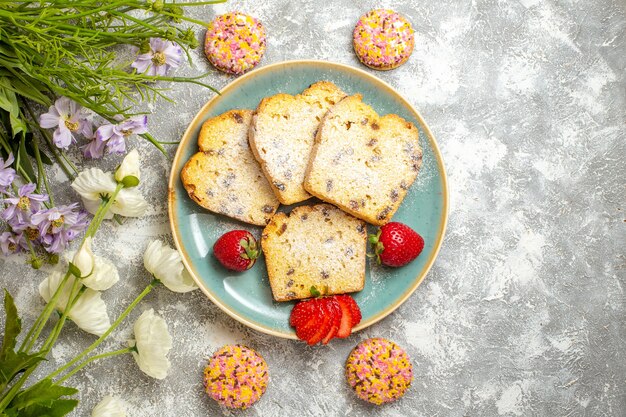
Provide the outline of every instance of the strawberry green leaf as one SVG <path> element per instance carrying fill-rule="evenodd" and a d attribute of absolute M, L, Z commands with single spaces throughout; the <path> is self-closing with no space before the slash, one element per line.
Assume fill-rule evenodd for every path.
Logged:
<path fill-rule="evenodd" d="M 322 295 L 321 294 L 319 290 L 314 286 L 311 286 L 310 290 L 310 294 L 314 297 L 318 297 Z"/>

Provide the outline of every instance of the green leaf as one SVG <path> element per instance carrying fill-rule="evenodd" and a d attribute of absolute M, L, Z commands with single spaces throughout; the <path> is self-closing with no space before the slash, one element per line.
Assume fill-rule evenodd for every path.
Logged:
<path fill-rule="evenodd" d="M 5 289 L 4 301 L 5 319 L 5 329 L 3 341 L 0 351 L 0 361 L 4 361 L 6 358 L 8 353 L 13 351 L 15 347 L 17 337 L 21 331 L 21 322 L 13 299 L 9 292 Z"/>
<path fill-rule="evenodd" d="M 9 113 L 13 117 L 17 117 L 19 114 L 19 106 L 15 92 L 9 89 L 10 81 L 4 77 L 0 79 L 0 98 L 0 107 Z"/>
<path fill-rule="evenodd" d="M 28 133 L 27 136 L 26 146 L 26 150 L 29 156 L 33 157 L 31 158 L 36 158 L 32 137 L 32 133 Z M 45 154 L 43 150 L 40 149 L 39 151 L 42 162 L 47 165 L 53 165 L 53 163 L 49 157 Z"/>
<path fill-rule="evenodd" d="M 25 143 L 25 135 L 22 135 L 19 144 L 19 152 L 18 150 L 19 158 L 19 163 L 20 167 L 24 170 L 29 177 L 30 181 L 36 182 L 36 175 L 34 171 L 30 160 L 27 153 Z"/>
<path fill-rule="evenodd" d="M 0 388 L 4 388 L 12 381 L 15 376 L 41 361 L 45 358 L 36 354 L 31 355 L 23 352 L 16 353 L 14 350 L 16 345 L 17 338 L 21 331 L 21 321 L 12 297 L 9 292 L 5 290 L 4 304 L 5 314 L 5 331 L 2 346 L 0 349 Z"/>
<path fill-rule="evenodd" d="M 52 416 L 62 416 L 66 414 L 74 408 L 76 404 L 72 407 L 64 414 L 57 413 L 55 409 L 58 407 L 60 411 L 68 410 L 68 406 L 67 401 L 74 401 L 61 398 L 79 393 L 77 389 L 70 387 L 66 387 L 53 383 L 50 378 L 45 378 L 18 394 L 12 401 L 9 408 L 20 411 L 18 415 L 37 416 L 47 415 Z M 48 408 L 48 414 L 26 414 L 27 410 L 41 407 Z"/>
<path fill-rule="evenodd" d="M 37 354 L 29 354 L 22 352 L 16 353 L 11 350 L 6 355 L 4 359 L 0 361 L 0 387 L 4 387 L 7 385 L 20 373 L 35 365 L 46 358 Z"/>
<path fill-rule="evenodd" d="M 7 417 L 60 417 L 68 415 L 78 404 L 78 400 L 66 399 L 62 399 L 54 402 L 53 407 L 45 407 L 38 405 L 31 406 L 21 410 L 16 414 L 7 415 Z M 6 411 L 10 412 L 13 410 L 8 410 Z"/>

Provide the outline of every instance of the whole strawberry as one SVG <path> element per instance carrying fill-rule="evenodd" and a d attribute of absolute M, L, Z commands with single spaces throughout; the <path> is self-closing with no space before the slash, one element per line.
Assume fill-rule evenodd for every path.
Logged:
<path fill-rule="evenodd" d="M 390 222 L 380 228 L 377 234 L 369 236 L 369 240 L 373 247 L 378 262 L 391 267 L 399 267 L 407 264 L 413 260 L 420 254 L 424 247 L 424 240 L 420 235 L 408 226 L 398 222 Z"/>
<path fill-rule="evenodd" d="M 234 230 L 223 235 L 214 243 L 213 250 L 215 256 L 222 265 L 228 269 L 236 271 L 244 271 L 251 268 L 254 264 L 259 254 L 257 243 L 253 235 L 247 231 L 243 230 Z"/>

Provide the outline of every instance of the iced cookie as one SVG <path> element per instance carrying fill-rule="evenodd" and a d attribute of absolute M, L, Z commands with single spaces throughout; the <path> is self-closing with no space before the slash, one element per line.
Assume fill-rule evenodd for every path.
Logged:
<path fill-rule="evenodd" d="M 355 27 L 353 34 L 353 43 L 356 54 L 361 62 L 368 67 L 379 70 L 391 70 L 403 64 L 409 59 L 414 47 L 414 38 L 412 26 L 403 16 L 389 9 L 374 9 L 362 16 Z"/>
<path fill-rule="evenodd" d="M 213 66 L 222 71 L 236 75 L 240 75 L 253 68 L 259 63 L 266 49 L 266 32 L 264 27 L 258 19 L 239 12 L 230 12 L 215 18 L 208 26 L 205 39 L 205 54 Z"/>
<path fill-rule="evenodd" d="M 373 404 L 379 405 L 397 400 L 402 397 L 410 386 L 413 379 L 412 365 L 408 356 L 405 351 L 393 342 L 380 338 L 372 338 L 362 342 L 355 347 L 349 356 L 346 363 L 346 378 L 349 384 L 355 391 L 358 397 Z"/>
<path fill-rule="evenodd" d="M 218 350 L 211 358 L 204 371 L 204 384 L 206 393 L 221 405 L 235 409 L 245 409 L 258 401 L 265 391 L 268 383 L 268 368 L 264 359 L 252 349 L 241 345 L 227 345 Z"/>

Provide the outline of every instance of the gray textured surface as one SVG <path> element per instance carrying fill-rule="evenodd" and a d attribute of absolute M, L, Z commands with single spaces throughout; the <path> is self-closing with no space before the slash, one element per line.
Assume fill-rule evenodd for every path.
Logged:
<path fill-rule="evenodd" d="M 306 347 L 301 343 L 273 338 L 245 328 L 213 306 L 200 291 L 180 296 L 161 289 L 151 294 L 105 348 L 114 349 L 127 340 L 132 320 L 150 306 L 167 319 L 174 339 L 171 375 L 161 383 L 144 376 L 129 357 L 97 363 L 71 380 L 81 389 L 79 416 L 86 416 L 104 394 L 119 395 L 127 402 L 130 416 L 244 415 L 249 416 L 446 416 L 626 416 L 626 305 L 624 291 L 626 276 L 626 114 L 626 6 L 623 0 L 511 1 L 362 2 L 344 0 L 325 2 L 266 1 L 232 3 L 198 10 L 198 17 L 209 20 L 217 13 L 238 9 L 257 16 L 267 25 L 269 45 L 263 64 L 290 59 L 326 59 L 359 66 L 351 50 L 351 29 L 360 15 L 371 8 L 390 5 L 410 19 L 416 30 L 416 50 L 407 64 L 394 71 L 375 74 L 393 85 L 419 109 L 438 139 L 449 174 L 451 205 L 448 233 L 439 257 L 423 285 L 398 311 L 379 323 L 347 340 L 337 340 L 327 347 Z M 96 252 L 119 261 L 122 281 L 103 296 L 114 318 L 148 281 L 140 260 L 148 239 L 169 236 L 165 200 L 168 162 L 149 146 L 135 141 L 145 159 L 146 180 L 142 187 L 152 206 L 147 217 L 122 226 L 107 225 L 97 239 Z M 388 337 L 406 348 L 413 359 L 416 380 L 405 399 L 377 410 L 356 399 L 343 382 L 343 363 L 352 345 L 369 336 Z M 248 344 L 262 353 L 270 364 L 271 382 L 265 397 L 251 409 L 241 414 L 222 410 L 203 395 L 200 377 L 205 357 L 222 345 L 236 342 Z M 209 94 L 189 86 L 177 86 L 171 93 L 179 104 L 156 103 L 149 127 L 163 140 L 177 140 Z M 21 259 L 0 260 L 0 282 L 12 291 L 28 325 L 43 306 L 35 290 L 44 274 L 30 270 Z M 45 368 L 69 359 L 94 339 L 69 326 Z M 198 54 L 195 68 L 182 70 L 177 74 L 197 74 L 209 67 Z M 208 82 L 223 87 L 231 78 L 213 71 Z M 108 156 L 105 163 L 113 167 L 118 159 Z M 67 186 L 55 172 L 59 189 Z"/>

